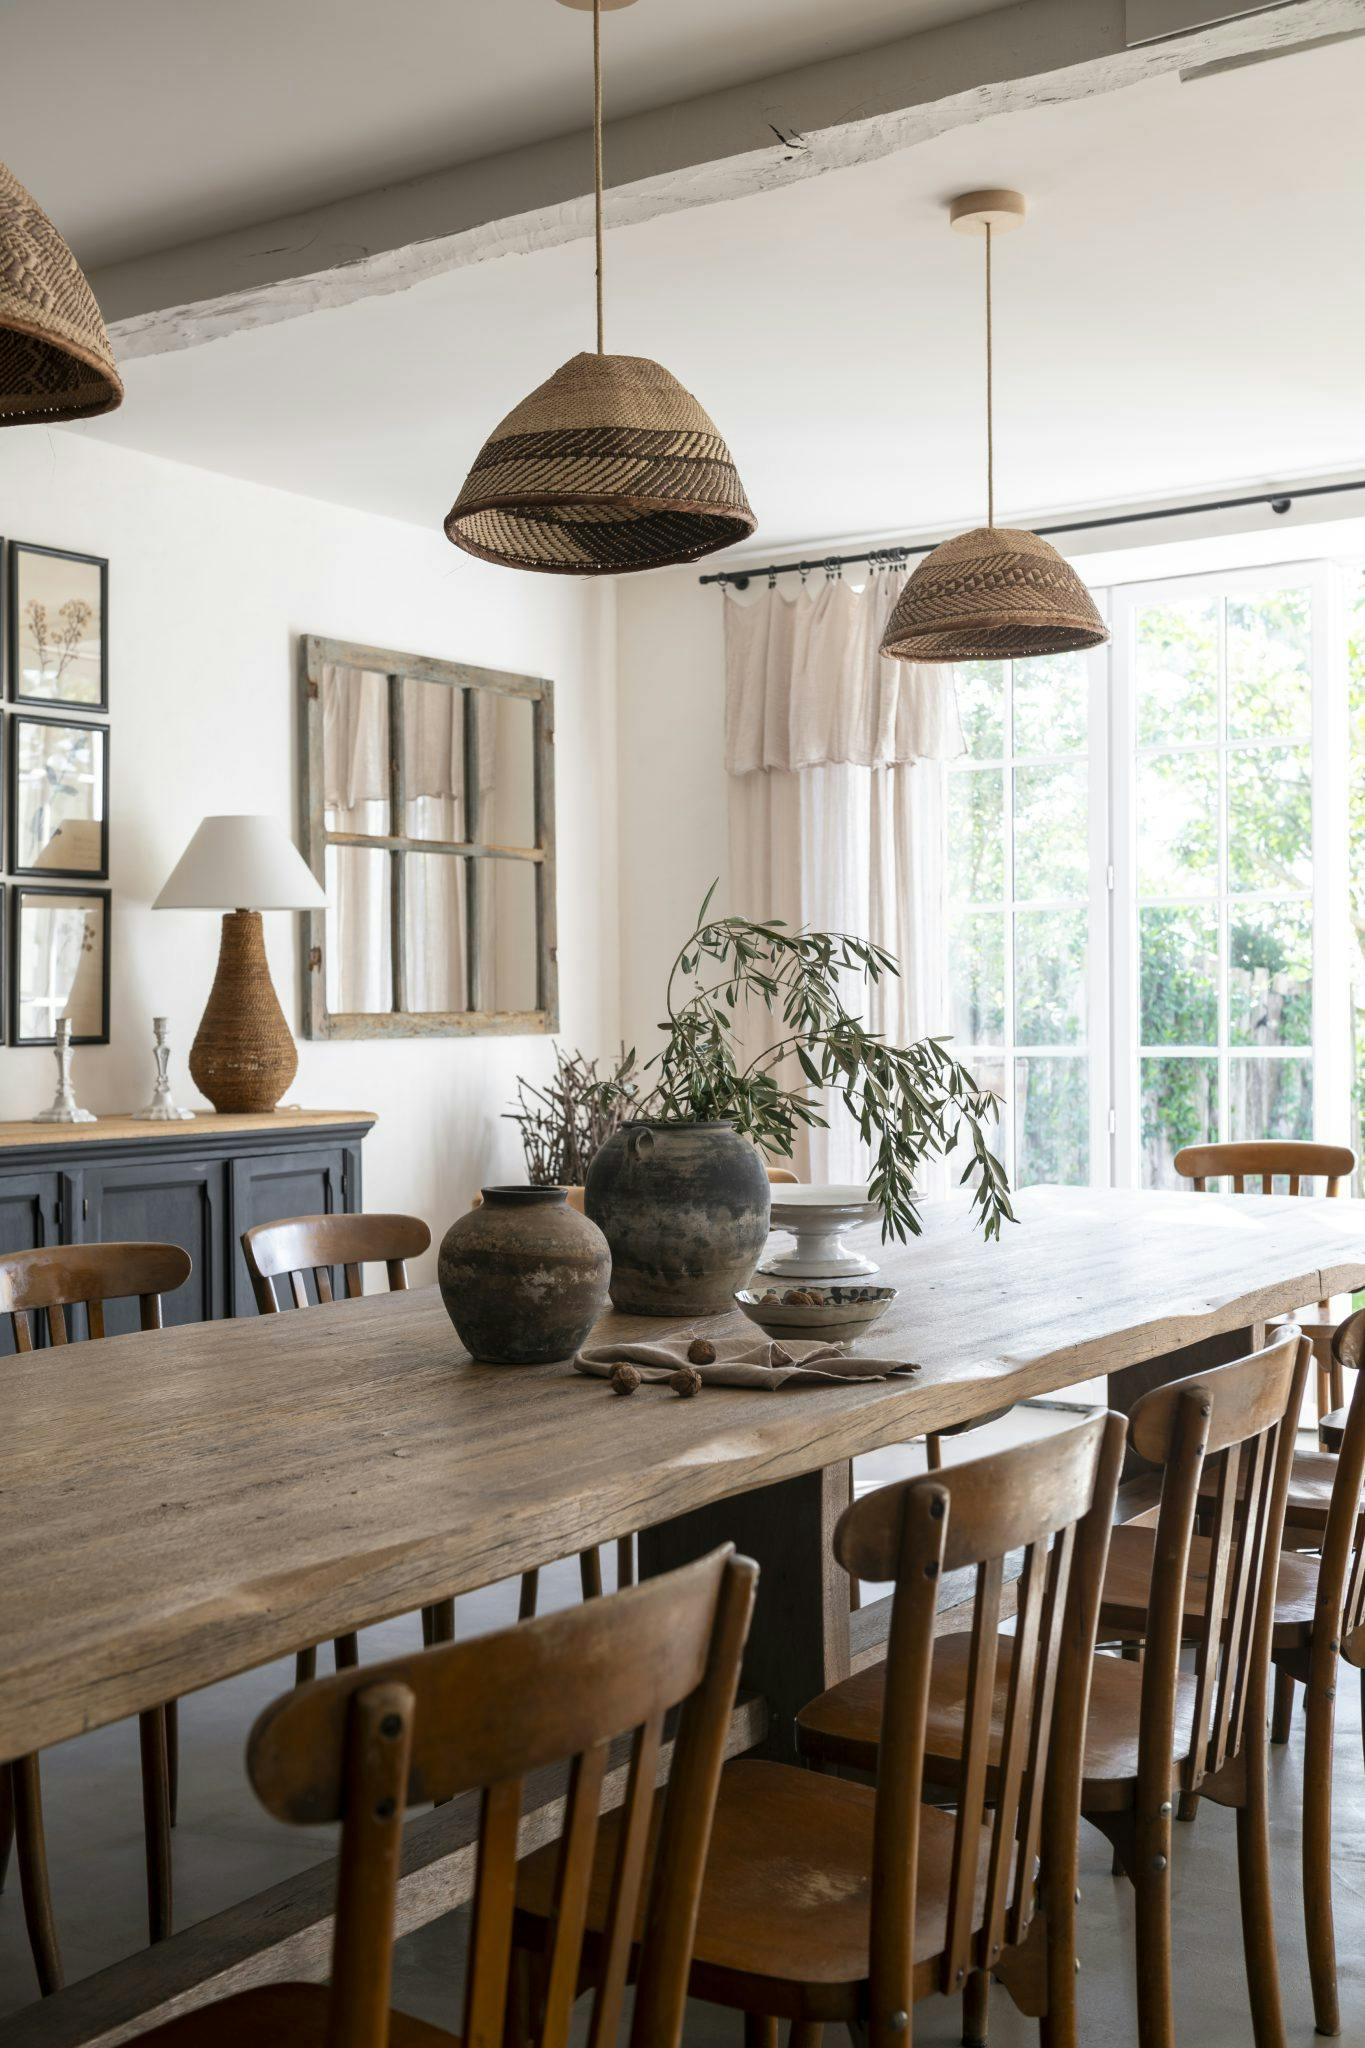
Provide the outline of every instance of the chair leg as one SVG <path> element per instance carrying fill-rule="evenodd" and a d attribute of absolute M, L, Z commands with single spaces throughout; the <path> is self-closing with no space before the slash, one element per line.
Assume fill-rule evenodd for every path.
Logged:
<path fill-rule="evenodd" d="M 14 1832 L 13 1783 L 10 1764 L 0 1762 L 0 1893 L 4 1890 Z"/>
<path fill-rule="evenodd" d="M 935 1472 L 942 1468 L 942 1438 L 939 1432 L 928 1432 L 925 1438 L 926 1463 L 928 1471 Z"/>
<path fill-rule="evenodd" d="M 594 1546 L 581 1552 L 579 1556 L 582 1599 L 586 1600 L 602 1596 L 601 1558 L 598 1548 Z"/>
<path fill-rule="evenodd" d="M 344 1633 L 334 1639 L 334 1668 L 339 1671 L 358 1667 L 359 1662 L 357 1634 L 353 1631 Z"/>
<path fill-rule="evenodd" d="M 163 1708 L 166 1725 L 166 1742 L 168 1773 L 169 1811 L 170 1824 L 173 1829 L 178 1823 L 179 1757 L 179 1731 L 178 1700 L 170 1700 Z"/>
<path fill-rule="evenodd" d="M 631 1535 L 617 1539 L 617 1589 L 621 1590 L 635 1584 L 636 1580 L 635 1538 Z"/>
<path fill-rule="evenodd" d="M 146 1857 L 149 1941 L 154 1944 L 167 1938 L 172 1930 L 172 1852 L 170 1832 L 170 1798 L 165 1709 L 158 1707 L 139 1714 L 144 1832 Z"/>
<path fill-rule="evenodd" d="M 316 1677 L 317 1665 L 317 1651 L 315 1646 L 296 1652 L 295 1669 L 295 1685 L 311 1681 Z"/>
<path fill-rule="evenodd" d="M 36 1754 L 15 1760 L 10 1767 L 13 1790 L 15 1840 L 25 1918 L 41 1993 L 46 1996 L 62 1988 L 64 1977 L 53 1914 L 43 1827 L 39 1759 Z"/>
<path fill-rule="evenodd" d="M 778 2048 L 779 2037 L 777 2019 L 746 2013 L 744 2017 L 744 2048 Z"/>
<path fill-rule="evenodd" d="M 1275 1668 L 1270 1740 L 1276 1744 L 1288 1744 L 1292 1730 L 1292 1720 L 1295 1701 L 1295 1682 L 1292 1676 L 1281 1667 Z"/>
<path fill-rule="evenodd" d="M 962 2034 L 963 2048 L 987 2048 L 989 2033 L 989 2006 L 990 1978 L 988 1972 L 977 1970 L 969 1974 L 963 1991 L 962 2006 L 963 2017 Z"/>
<path fill-rule="evenodd" d="M 1261 1726 L 1249 1718 L 1245 1749 L 1246 1790 L 1243 1803 L 1236 1810 L 1238 1869 L 1245 1961 L 1255 2048 L 1284 2048 L 1286 2043 L 1275 1940 L 1271 1886 L 1266 1743 L 1258 1738 Z"/>
<path fill-rule="evenodd" d="M 793 2021 L 788 2038 L 788 2048 L 821 2048 L 824 2031 L 824 2023 L 813 2021 Z"/>
<path fill-rule="evenodd" d="M 534 1568 L 523 1573 L 521 1577 L 518 1616 L 519 1621 L 534 1618 L 537 1610 L 539 1569 Z"/>
<path fill-rule="evenodd" d="M 1307 1706 L 1302 1814 L 1302 1884 L 1307 1945 L 1316 2030 L 1323 2035 L 1338 2035 L 1340 2026 L 1332 1888 L 1332 1840 L 1334 1699 L 1331 1693 L 1306 1687 Z"/>
<path fill-rule="evenodd" d="M 428 1647 L 455 1641 L 455 1603 L 453 1598 L 448 1598 L 423 1609 L 423 1620 L 424 1636 Z"/>
<path fill-rule="evenodd" d="M 1144 1854 L 1140 1833 L 1133 1877 L 1136 1906 L 1136 1937 L 1138 2036 L 1142 2048 L 1175 2048 L 1172 1976 L 1170 1869 L 1168 1857 Z"/>

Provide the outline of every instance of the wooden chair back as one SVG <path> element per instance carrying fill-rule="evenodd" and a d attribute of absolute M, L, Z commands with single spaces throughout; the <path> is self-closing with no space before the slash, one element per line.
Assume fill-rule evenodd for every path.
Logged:
<path fill-rule="evenodd" d="M 141 1330 L 162 1328 L 161 1295 L 181 1286 L 190 1276 L 193 1261 L 180 1246 L 159 1243 L 115 1242 L 36 1249 L 0 1255 L 0 1313 L 8 1313 L 17 1352 L 33 1350 L 32 1314 L 46 1314 L 48 1342 L 57 1347 L 75 1338 L 74 1321 L 66 1312 L 80 1304 L 85 1306 L 87 1334 L 92 1340 L 105 1337 L 104 1303 L 136 1296 Z"/>
<path fill-rule="evenodd" d="M 1332 1342 L 1333 1365 L 1341 1372 L 1354 1371 L 1357 1376 L 1344 1427 L 1322 1544 L 1318 1576 L 1317 1613 L 1311 1655 L 1314 1666 L 1321 1665 L 1324 1685 L 1334 1689 L 1337 1654 L 1365 1669 L 1365 1535 L 1362 1531 L 1362 1494 L 1365 1490 L 1365 1312 L 1363 1308 L 1346 1319 L 1335 1331 Z M 1313 1686 L 1316 1670 L 1308 1682 Z"/>
<path fill-rule="evenodd" d="M 327 2048 L 383 2048 L 387 2038 L 396 1891 L 404 1807 L 478 1790 L 481 1806 L 462 2033 L 465 2048 L 501 2048 L 507 2016 L 519 1821 L 525 1776 L 546 1766 L 569 1763 L 552 1942 L 537 2041 L 541 2048 L 565 2048 L 577 1992 L 601 1794 L 613 1740 L 630 1736 L 629 1765 L 609 1914 L 596 1955 L 592 2043 L 614 2043 L 637 1925 L 642 1922 L 632 2048 L 674 2048 L 679 2043 L 703 1867 L 758 1570 L 729 1547 L 631 1589 L 476 1640 L 337 1675 L 287 1694 L 264 1712 L 249 1738 L 248 1771 L 263 1805 L 286 1822 L 342 1821 Z M 648 1851 L 666 1714 L 682 1705 L 652 1871 Z"/>
<path fill-rule="evenodd" d="M 870 1949 L 872 2039 L 879 2042 L 913 2007 L 918 1843 L 938 1583 L 945 1572 L 974 1565 L 976 1584 L 941 1989 L 959 1992 L 970 1972 L 993 1968 L 1005 1947 L 1023 1942 L 1035 1910 L 1035 1867 L 1043 1834 L 1058 1827 L 1074 1838 L 1078 1824 L 1083 1745 L 1100 1596 L 1124 1443 L 1123 1418 L 1099 1413 L 1065 1432 L 880 1489 L 850 1505 L 835 1528 L 834 1552 L 845 1569 L 866 1581 L 894 1581 L 876 1798 Z M 986 1806 L 991 1725 L 1000 1683 L 997 1669 L 1005 1558 L 1023 1548 L 1013 1652 L 1006 1679 L 993 1809 Z M 985 1825 L 990 1822 L 984 1913 L 976 1914 Z"/>
<path fill-rule="evenodd" d="M 406 1261 L 427 1251 L 431 1241 L 430 1228 L 420 1219 L 400 1214 L 360 1213 L 293 1218 L 254 1226 L 242 1233 L 242 1247 L 259 1313 L 279 1313 L 280 1305 L 274 1282 L 287 1279 L 295 1308 L 311 1306 L 306 1277 L 311 1272 L 318 1304 L 334 1300 L 331 1272 L 343 1267 L 345 1299 L 359 1298 L 363 1291 L 361 1268 L 365 1263 L 384 1262 L 391 1292 L 407 1289 Z"/>
<path fill-rule="evenodd" d="M 1193 1181 L 1196 1191 L 1205 1191 L 1210 1179 L 1231 1179 L 1233 1193 L 1246 1193 L 1248 1180 L 1260 1180 L 1262 1194 L 1273 1194 L 1275 1179 L 1287 1179 L 1290 1196 L 1312 1195 L 1314 1180 L 1325 1180 L 1327 1197 L 1339 1198 L 1355 1170 L 1356 1156 L 1349 1147 L 1290 1140 L 1262 1140 L 1241 1142 L 1200 1144 L 1183 1147 L 1174 1157 L 1175 1172 Z"/>
<path fill-rule="evenodd" d="M 1131 1443 L 1143 1458 L 1163 1468 L 1146 1622 L 1140 1718 L 1138 1811 L 1154 1811 L 1169 1798 L 1181 1647 L 1194 1643 L 1195 1683 L 1191 1742 L 1181 1773 L 1181 1789 L 1190 1794 L 1239 1756 L 1245 1736 L 1260 1740 L 1265 1717 L 1278 1563 L 1299 1410 L 1312 1353 L 1307 1339 L 1291 1324 L 1267 1348 L 1154 1390 L 1136 1404 L 1130 1422 Z M 1190 1574 L 1191 1545 L 1206 1467 L 1216 1481 L 1211 1495 L 1206 1484 L 1204 1510 L 1211 1515 L 1209 1561 L 1201 1592 Z"/>

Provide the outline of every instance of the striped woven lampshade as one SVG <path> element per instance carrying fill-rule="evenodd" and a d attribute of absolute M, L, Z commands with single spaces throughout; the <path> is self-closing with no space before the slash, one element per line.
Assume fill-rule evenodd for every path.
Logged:
<path fill-rule="evenodd" d="M 616 574 L 690 560 L 747 537 L 756 524 L 729 451 L 703 407 L 665 368 L 650 359 L 581 352 L 510 412 L 485 443 L 444 525 L 449 540 L 473 554 L 510 567 L 576 574 Z"/>
<path fill-rule="evenodd" d="M 0 425 L 77 420 L 107 412 L 119 406 L 124 394 L 107 333 L 90 286 L 65 241 L 18 179 L 0 162 Z"/>
<path fill-rule="evenodd" d="M 889 658 L 930 663 L 1017 658 L 1091 648 L 1107 640 L 1108 631 L 1087 589 L 1068 563 L 1047 541 L 1026 530 L 981 526 L 944 542 L 921 561 L 902 591 L 884 633 L 880 651 Z"/>

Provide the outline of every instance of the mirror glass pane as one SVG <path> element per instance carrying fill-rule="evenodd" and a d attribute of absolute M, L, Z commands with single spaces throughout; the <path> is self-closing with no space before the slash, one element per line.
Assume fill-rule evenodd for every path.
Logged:
<path fill-rule="evenodd" d="M 404 888 L 403 1009 L 409 1013 L 463 1012 L 470 1007 L 467 990 L 467 895 L 469 862 L 462 856 L 431 853 L 405 853 L 403 857 Z"/>
<path fill-rule="evenodd" d="M 27 1040 L 53 1040 L 58 1020 L 70 1018 L 73 1039 L 100 1039 L 108 1035 L 104 1004 L 104 965 L 107 903 L 104 897 L 64 891 L 20 890 L 17 934 L 18 1036 Z"/>
<path fill-rule="evenodd" d="M 392 1009 L 391 905 L 390 854 L 380 849 L 328 845 L 325 854 L 325 887 L 327 896 L 326 1001 L 330 1012 L 383 1013 Z"/>
<path fill-rule="evenodd" d="M 326 831 L 388 835 L 390 831 L 390 782 L 388 678 L 382 673 L 327 664 L 322 673 L 322 794 Z"/>
<path fill-rule="evenodd" d="M 15 749 L 14 796 L 15 865 L 21 871 L 36 870 L 97 876 L 105 873 L 105 764 L 107 735 L 101 727 L 17 717 L 11 723 L 11 743 Z"/>

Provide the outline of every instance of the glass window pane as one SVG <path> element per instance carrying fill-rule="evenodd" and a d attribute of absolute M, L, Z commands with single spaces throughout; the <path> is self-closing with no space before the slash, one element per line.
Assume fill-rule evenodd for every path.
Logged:
<path fill-rule="evenodd" d="M 1187 744 L 1217 740 L 1218 599 L 1208 598 L 1146 607 L 1136 619 L 1137 733 L 1139 746 Z"/>
<path fill-rule="evenodd" d="M 1088 771 L 1085 763 L 1018 768 L 1014 773 L 1015 897 L 1021 900 L 1086 897 L 1088 890 Z"/>
<path fill-rule="evenodd" d="M 1144 1187 L 1185 1187 L 1173 1166 L 1174 1155 L 1185 1145 L 1218 1140 L 1218 1062 L 1216 1058 L 1145 1058 L 1140 1061 L 1140 1121 L 1142 1156 L 1142 1183 Z"/>
<path fill-rule="evenodd" d="M 950 895 L 955 902 L 1000 901 L 1004 891 L 1003 814 L 1003 770 L 987 770 L 957 771 L 949 776 L 948 824 Z"/>
<path fill-rule="evenodd" d="M 447 1013 L 467 1010 L 466 947 L 467 912 L 466 891 L 467 862 L 463 857 L 438 853 L 404 854 L 404 1011 L 410 1013 Z"/>
<path fill-rule="evenodd" d="M 1018 912 L 1015 921 L 1015 1041 L 1022 1045 L 1060 1045 L 1085 1042 L 1087 1021 L 1087 963 L 1088 914 L 1087 910 Z"/>
<path fill-rule="evenodd" d="M 1241 747 L 1228 752 L 1228 886 L 1231 891 L 1309 888 L 1312 882 L 1312 845 L 1310 759 L 1309 748 Z"/>
<path fill-rule="evenodd" d="M 1312 1045 L 1312 909 L 1306 902 L 1233 904 L 1229 913 L 1228 990 L 1229 1041 L 1233 1044 Z"/>
<path fill-rule="evenodd" d="M 993 1092 L 1001 1105 L 1002 1115 L 982 1124 L 989 1147 L 996 1156 L 1004 1158 L 1004 1132 L 1001 1119 L 1008 1114 L 1007 1060 L 1001 1056 L 972 1054 L 964 1059 L 964 1064 L 978 1085 Z"/>
<path fill-rule="evenodd" d="M 1159 753 L 1139 759 L 1136 780 L 1138 892 L 1144 896 L 1196 896 L 1214 893 L 1218 879 L 1218 762 L 1215 753 Z"/>
<path fill-rule="evenodd" d="M 1145 907 L 1139 913 L 1141 1040 L 1142 1045 L 1217 1045 L 1219 964 L 1217 912 L 1212 908 Z"/>
<path fill-rule="evenodd" d="M 1088 662 L 1085 653 L 1065 653 L 1017 661 L 1013 665 L 1013 749 L 1016 756 L 1077 751 L 1086 748 L 1088 723 Z"/>
<path fill-rule="evenodd" d="M 538 984 L 537 961 L 536 866 L 527 860 L 483 859 L 474 862 L 480 894 L 481 914 L 480 956 L 482 984 L 479 994 L 480 1007 L 500 1012 L 530 1012 L 536 1009 Z"/>
<path fill-rule="evenodd" d="M 327 903 L 325 980 L 327 1009 L 332 1013 L 380 1014 L 392 1012 L 391 921 L 391 856 L 385 850 L 327 845 L 323 854 Z"/>
<path fill-rule="evenodd" d="M 1303 588 L 1287 588 L 1274 593 L 1245 598 L 1229 597 L 1226 610 L 1227 730 L 1229 739 L 1305 734 L 1311 727 L 1310 627 L 1311 591 Z"/>
<path fill-rule="evenodd" d="M 962 1047 L 1003 1044 L 1005 1029 L 1004 950 L 1005 921 L 1003 912 L 960 913 L 952 919 L 949 967 L 951 1032 Z"/>
<path fill-rule="evenodd" d="M 1046 1182 L 1083 1185 L 1089 1179 L 1089 1063 L 1085 1057 L 1052 1057 L 1035 1055 L 1016 1059 L 1014 1116 L 1016 1143 L 1016 1184 L 1021 1187 Z"/>
<path fill-rule="evenodd" d="M 1266 1138 L 1307 1140 L 1313 1136 L 1312 1065 L 1310 1058 L 1261 1058 L 1249 1056 L 1228 1059 L 1229 1135 L 1232 1140 Z"/>
<path fill-rule="evenodd" d="M 955 664 L 953 671 L 953 682 L 964 741 L 968 754 L 977 759 L 999 759 L 1004 754 L 1006 666 L 1003 662 L 978 661 Z"/>

